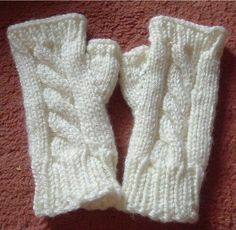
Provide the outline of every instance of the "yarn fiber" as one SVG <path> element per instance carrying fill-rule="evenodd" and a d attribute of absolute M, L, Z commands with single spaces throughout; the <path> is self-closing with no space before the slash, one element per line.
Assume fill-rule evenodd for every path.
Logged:
<path fill-rule="evenodd" d="M 128 52 L 123 55 L 122 72 L 120 81 L 123 94 L 132 111 L 134 118 L 134 123 L 127 154 L 122 188 L 125 201 L 118 208 L 143 215 L 164 222 L 174 221 L 183 222 L 193 222 L 198 219 L 199 199 L 199 194 L 209 156 L 212 139 L 211 137 L 218 87 L 219 63 L 222 52 L 225 31 L 223 27 L 211 27 L 203 26 L 182 20 L 164 16 L 159 16 L 152 19 L 149 26 L 149 34 L 150 46 L 140 46 Z"/>
<path fill-rule="evenodd" d="M 149 26 L 149 46 L 141 45 L 122 55 L 117 43 L 108 39 L 93 39 L 86 43 L 86 18 L 79 14 L 66 14 L 43 19 L 33 20 L 8 27 L 8 37 L 22 86 L 31 164 L 35 185 L 35 191 L 33 208 L 37 216 L 53 216 L 79 208 L 94 209 L 103 209 L 114 207 L 127 212 L 136 213 L 164 222 L 195 222 L 198 218 L 200 190 L 208 162 L 212 140 L 212 131 L 217 99 L 219 68 L 225 37 L 225 29 L 219 26 L 207 27 L 183 20 L 165 16 L 152 17 Z M 121 71 L 120 83 L 123 95 L 132 111 L 134 122 L 126 159 L 122 187 L 116 179 L 117 152 L 113 132 L 106 109 L 106 104 L 110 98 L 118 79 L 118 72 Z"/>
<path fill-rule="evenodd" d="M 116 179 L 116 173 L 117 153 L 113 133 L 106 110 L 105 105 L 108 101 L 116 84 L 119 68 L 118 58 L 119 54 L 119 47 L 115 42 L 108 39 L 100 39 L 90 40 L 86 46 L 86 19 L 80 14 L 67 14 L 43 19 L 35 20 L 8 27 L 8 37 L 19 74 L 23 92 L 31 165 L 35 183 L 35 192 L 33 208 L 36 215 L 42 215 L 53 216 L 82 207 L 90 209 L 104 209 L 112 205 L 119 200 L 120 192 L 120 187 Z"/>

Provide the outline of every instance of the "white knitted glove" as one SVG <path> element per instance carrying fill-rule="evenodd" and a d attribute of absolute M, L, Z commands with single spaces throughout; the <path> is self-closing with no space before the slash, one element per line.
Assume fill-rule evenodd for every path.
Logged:
<path fill-rule="evenodd" d="M 90 40 L 86 52 L 85 28 L 86 20 L 82 15 L 74 14 L 61 15 L 44 19 L 31 21 L 9 27 L 8 36 L 23 90 L 24 103 L 29 144 L 29 152 L 32 162 L 32 169 L 35 182 L 35 194 L 33 207 L 36 215 L 45 215 L 52 216 L 82 207 L 103 209 L 111 206 L 118 201 L 120 194 L 120 188 L 116 178 L 116 170 L 117 154 L 112 129 L 106 111 L 105 103 L 109 100 L 115 86 L 119 69 L 117 60 L 119 53 L 118 45 L 110 40 Z"/>
<path fill-rule="evenodd" d="M 164 222 L 172 221 L 187 222 L 195 222 L 198 217 L 199 193 L 207 164 L 210 151 L 212 129 L 218 86 L 219 62 L 222 51 L 225 31 L 223 27 L 206 27 L 182 20 L 163 16 L 152 18 L 149 26 L 151 46 L 142 46 L 134 49 L 124 55 L 121 82 L 122 89 L 124 96 L 132 110 L 134 118 L 134 125 L 129 145 L 124 174 L 123 187 L 125 202 L 121 208 Z"/>

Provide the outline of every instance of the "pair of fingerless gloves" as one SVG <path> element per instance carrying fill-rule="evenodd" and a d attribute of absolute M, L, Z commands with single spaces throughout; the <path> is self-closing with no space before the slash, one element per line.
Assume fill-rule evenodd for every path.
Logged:
<path fill-rule="evenodd" d="M 35 192 L 33 208 L 37 216 L 53 216 L 79 208 L 92 209 L 105 209 L 113 206 L 120 210 L 136 213 L 161 221 L 195 222 L 198 218 L 199 194 L 209 156 L 212 139 L 212 132 L 218 87 L 219 64 L 225 38 L 225 31 L 223 27 L 216 26 L 212 27 L 203 26 L 182 20 L 164 16 L 158 16 L 151 19 L 149 26 L 149 35 L 150 45 L 137 47 L 126 53 L 122 54 L 117 43 L 108 39 L 93 39 L 86 43 L 86 20 L 84 16 L 74 13 L 21 23 L 8 27 L 8 37 L 22 85 L 32 172 L 35 184 Z M 121 76 L 119 80 L 124 98 L 132 110 L 134 123 L 127 154 L 122 185 L 116 180 L 117 152 L 112 129 L 106 109 L 106 105 L 116 85 L 119 72 Z"/>

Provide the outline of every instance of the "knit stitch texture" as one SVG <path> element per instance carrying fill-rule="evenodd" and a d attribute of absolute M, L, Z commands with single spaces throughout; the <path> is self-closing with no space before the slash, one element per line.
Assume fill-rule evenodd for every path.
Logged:
<path fill-rule="evenodd" d="M 134 118 L 134 125 L 129 145 L 123 181 L 124 203 L 118 208 L 140 214 L 165 222 L 173 221 L 184 222 L 194 222 L 198 219 L 199 199 L 199 194 L 209 156 L 211 144 L 211 135 L 218 88 L 219 63 L 224 43 L 225 31 L 223 27 L 211 27 L 203 26 L 182 20 L 164 16 L 157 16 L 150 21 L 149 30 L 150 46 L 140 46 L 124 54 L 121 81 L 123 94 L 132 111 Z"/>
<path fill-rule="evenodd" d="M 119 200 L 120 192 L 120 187 L 116 179 L 116 173 L 117 153 L 113 136 L 113 132 L 106 111 L 105 105 L 109 99 L 117 81 L 119 66 L 117 59 L 119 55 L 118 45 L 113 41 L 106 39 L 91 40 L 86 47 L 86 34 L 85 30 L 86 20 L 81 14 L 66 14 L 45 19 L 35 20 L 8 27 L 8 37 L 20 77 L 23 93 L 26 118 L 30 158 L 35 184 L 35 193 L 33 207 L 36 215 L 44 215 L 53 216 L 82 207 L 89 209 L 104 209 L 111 206 Z"/>

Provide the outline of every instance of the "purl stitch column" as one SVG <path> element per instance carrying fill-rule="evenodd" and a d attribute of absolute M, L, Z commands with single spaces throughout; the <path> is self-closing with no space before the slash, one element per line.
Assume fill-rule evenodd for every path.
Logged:
<path fill-rule="evenodd" d="M 53 216 L 82 207 L 89 209 L 104 209 L 114 205 L 120 199 L 120 186 L 116 179 L 116 173 L 117 153 L 112 128 L 107 114 L 105 105 L 109 100 L 116 84 L 119 70 L 119 47 L 115 42 L 108 39 L 101 39 L 91 40 L 86 46 L 86 19 L 80 14 L 66 14 L 43 19 L 30 21 L 8 27 L 8 37 L 19 74 L 23 92 L 31 164 L 35 185 L 35 192 L 33 208 L 36 215 L 40 216 L 44 215 Z"/>
<path fill-rule="evenodd" d="M 218 85 L 219 65 L 224 43 L 225 31 L 223 27 L 216 26 L 210 27 L 198 25 L 184 20 L 163 16 L 159 16 L 152 19 L 149 26 L 150 40 L 150 45 L 137 47 L 123 55 L 122 73 L 120 81 L 123 94 L 131 109 L 134 117 L 134 125 L 131 136 L 126 161 L 122 188 L 123 190 L 124 201 L 119 208 L 133 213 L 137 213 L 164 222 L 176 221 L 181 222 L 194 222 L 198 219 L 199 199 L 200 188 L 203 180 L 208 161 L 212 139 L 211 135 L 217 99 Z"/>

